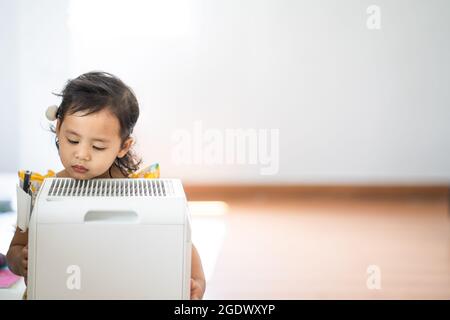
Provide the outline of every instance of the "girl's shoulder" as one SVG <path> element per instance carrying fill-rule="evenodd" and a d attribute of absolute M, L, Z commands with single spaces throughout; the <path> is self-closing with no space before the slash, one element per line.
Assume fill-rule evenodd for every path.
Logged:
<path fill-rule="evenodd" d="M 151 178 L 149 179 L 155 178 L 159 178 L 160 176 L 160 168 L 158 163 L 154 163 L 141 169 L 134 172 L 130 172 L 128 175 L 124 175 L 124 174 L 119 168 L 115 166 L 111 168 L 111 178 Z"/>

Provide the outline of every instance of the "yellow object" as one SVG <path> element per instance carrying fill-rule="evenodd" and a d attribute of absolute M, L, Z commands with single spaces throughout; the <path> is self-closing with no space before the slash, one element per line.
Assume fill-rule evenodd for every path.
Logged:
<path fill-rule="evenodd" d="M 32 193 L 36 192 L 39 188 L 45 178 L 51 177 L 55 177 L 56 175 L 54 171 L 50 170 L 49 169 L 46 175 L 42 175 L 38 173 L 34 172 L 31 173 L 30 180 L 30 189 Z M 21 169 L 18 173 L 19 179 L 24 182 L 24 179 L 26 171 Z"/>
<path fill-rule="evenodd" d="M 30 177 L 30 181 L 32 182 L 34 181 L 38 181 L 42 182 L 45 178 L 55 176 L 55 172 L 51 170 L 48 170 L 47 174 L 43 176 L 44 175 L 34 172 L 33 171 Z M 25 176 L 26 171 L 24 170 L 20 170 L 18 173 L 20 179 L 23 181 Z"/>
<path fill-rule="evenodd" d="M 132 173 L 128 175 L 128 178 L 144 178 L 155 179 L 160 178 L 160 168 L 158 163 L 156 163 L 137 171 L 139 172 Z"/>

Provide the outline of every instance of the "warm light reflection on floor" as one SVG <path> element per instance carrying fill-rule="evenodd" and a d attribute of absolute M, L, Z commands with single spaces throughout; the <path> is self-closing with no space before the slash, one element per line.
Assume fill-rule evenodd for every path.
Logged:
<path fill-rule="evenodd" d="M 225 215 L 229 210 L 228 204 L 222 201 L 190 201 L 188 203 L 191 215 L 192 229 L 192 240 L 198 251 L 201 257 L 203 267 L 205 276 L 207 282 L 211 279 L 225 237 L 226 230 Z M 206 293 L 204 297 L 208 297 Z"/>
<path fill-rule="evenodd" d="M 227 203 L 222 201 L 189 201 L 188 204 L 190 210 L 191 216 L 219 216 L 223 215 L 228 212 L 229 208 Z"/>

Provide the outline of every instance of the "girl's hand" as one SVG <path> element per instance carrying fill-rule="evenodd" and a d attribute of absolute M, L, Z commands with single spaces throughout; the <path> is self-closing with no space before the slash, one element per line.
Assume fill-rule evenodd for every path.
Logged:
<path fill-rule="evenodd" d="M 28 262 L 28 245 L 27 245 L 22 248 L 20 256 L 20 261 L 21 273 L 22 275 L 25 279 L 25 283 L 27 282 L 27 278 Z"/>
<path fill-rule="evenodd" d="M 191 288 L 190 297 L 191 300 L 198 300 L 202 299 L 203 295 L 203 290 L 200 283 L 197 281 L 191 278 L 190 283 Z"/>

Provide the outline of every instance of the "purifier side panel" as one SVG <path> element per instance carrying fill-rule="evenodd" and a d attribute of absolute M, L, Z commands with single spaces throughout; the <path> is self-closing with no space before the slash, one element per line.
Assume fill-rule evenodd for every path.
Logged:
<path fill-rule="evenodd" d="M 38 229 L 35 277 L 35 298 L 40 299 L 184 299 L 183 289 L 184 275 L 183 268 L 185 256 L 184 225 L 125 225 L 103 224 L 71 224 L 69 225 L 39 225 Z"/>

